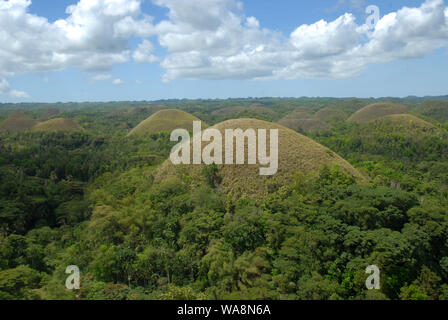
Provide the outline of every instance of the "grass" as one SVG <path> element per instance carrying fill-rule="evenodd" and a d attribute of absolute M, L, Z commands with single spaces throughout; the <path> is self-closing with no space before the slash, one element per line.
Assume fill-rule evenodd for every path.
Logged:
<path fill-rule="evenodd" d="M 193 121 L 202 121 L 194 116 L 183 111 L 179 110 L 171 109 L 166 110 L 162 110 L 157 112 L 142 122 L 131 131 L 127 136 L 136 135 L 140 135 L 165 131 L 170 132 L 176 129 L 184 129 L 192 131 L 193 127 Z M 203 121 L 203 128 L 208 127 Z"/>
<path fill-rule="evenodd" d="M 12 114 L 6 119 L 3 122 L 0 126 L 0 131 L 12 133 L 15 133 L 30 130 L 34 125 L 38 123 L 38 121 L 32 118 L 25 113 L 21 111 L 19 111 Z"/>
<path fill-rule="evenodd" d="M 32 129 L 32 131 L 46 132 L 63 131 L 69 132 L 74 131 L 83 131 L 83 129 L 79 124 L 74 121 L 70 119 L 64 118 L 55 118 L 57 119 L 52 119 L 47 121 L 36 124 Z"/>
<path fill-rule="evenodd" d="M 230 193 L 234 196 L 248 195 L 252 197 L 261 198 L 267 195 L 269 186 L 275 186 L 279 187 L 293 183 L 295 174 L 299 172 L 306 174 L 316 172 L 324 165 L 331 167 L 337 165 L 345 172 L 363 181 L 364 177 L 346 161 L 330 150 L 311 139 L 300 134 L 290 129 L 277 124 L 254 119 L 235 119 L 216 124 L 212 129 L 217 129 L 223 134 L 223 149 L 225 145 L 225 129 L 232 129 L 279 129 L 279 166 L 277 174 L 273 176 L 259 176 L 260 165 L 218 165 L 218 174 L 223 179 L 218 188 L 225 193 Z M 202 173 L 204 165 L 184 165 L 174 166 L 169 159 L 157 171 L 155 180 L 160 182 L 168 178 L 176 177 L 189 182 L 192 188 L 198 187 L 206 183 L 205 178 Z M 247 162 L 247 145 L 246 147 L 246 164 Z M 203 143 L 203 149 L 208 143 Z M 226 154 L 223 150 L 223 160 Z M 268 141 L 268 154 L 270 153 Z"/>
<path fill-rule="evenodd" d="M 375 104 L 369 105 L 358 111 L 351 116 L 348 120 L 348 122 L 361 123 L 367 123 L 386 116 L 396 114 L 403 114 L 408 112 L 408 108 L 404 105 L 392 103 L 377 103 Z"/>
<path fill-rule="evenodd" d="M 278 123 L 281 125 L 296 131 L 307 134 L 313 132 L 319 131 L 323 131 L 327 130 L 331 128 L 331 126 L 324 122 L 317 119 L 311 115 L 307 113 L 301 112 L 294 112 L 281 119 Z"/>
<path fill-rule="evenodd" d="M 60 110 L 55 108 L 51 108 L 53 109 L 49 109 L 40 117 L 40 121 L 45 121 L 52 117 L 57 116 L 60 112 Z"/>
<path fill-rule="evenodd" d="M 448 101 L 434 100 L 427 100 L 419 105 L 416 109 L 415 111 L 425 116 L 436 120 L 440 122 L 444 123 L 448 122 Z"/>
<path fill-rule="evenodd" d="M 334 108 L 327 107 L 323 109 L 322 109 L 315 114 L 315 117 L 319 120 L 325 122 L 336 122 L 343 121 L 347 120 L 348 116 L 348 114 L 341 110 Z"/>
<path fill-rule="evenodd" d="M 389 115 L 382 118 L 378 119 L 378 121 L 385 121 L 389 122 L 395 127 L 404 127 L 408 129 L 416 128 L 420 128 L 428 130 L 434 129 L 438 129 L 434 125 L 428 122 L 413 115 L 409 114 L 397 114 L 395 115 Z"/>

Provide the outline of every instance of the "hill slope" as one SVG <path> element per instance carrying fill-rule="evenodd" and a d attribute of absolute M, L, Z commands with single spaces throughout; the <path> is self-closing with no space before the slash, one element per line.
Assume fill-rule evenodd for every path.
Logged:
<path fill-rule="evenodd" d="M 399 114 L 403 114 L 408 112 L 408 108 L 404 105 L 391 103 L 377 103 L 375 104 L 369 105 L 358 111 L 349 118 L 347 122 L 362 123 L 366 123 L 380 118 L 388 115 Z"/>
<path fill-rule="evenodd" d="M 301 172 L 305 174 L 316 171 L 325 165 L 332 167 L 337 165 L 345 172 L 360 180 L 364 179 L 361 174 L 346 161 L 327 148 L 308 138 L 292 130 L 277 124 L 254 119 L 238 119 L 222 122 L 211 128 L 220 131 L 223 136 L 223 150 L 225 144 L 225 129 L 268 129 L 279 129 L 279 161 L 277 174 L 272 176 L 261 176 L 259 170 L 261 165 L 219 165 L 219 174 L 222 178 L 222 182 L 219 188 L 226 193 L 230 192 L 234 195 L 245 194 L 254 197 L 264 197 L 268 192 L 268 185 L 273 184 L 278 186 L 285 185 L 292 182 L 296 173 Z M 169 158 L 158 170 L 155 179 L 160 182 L 170 177 L 182 177 L 189 176 L 193 188 L 206 183 L 202 171 L 205 165 L 182 165 L 174 166 Z M 270 154 L 269 141 L 267 153 Z M 247 162 L 247 145 L 246 147 L 246 164 Z M 203 149 L 207 144 L 203 143 Z M 222 157 L 225 157 L 224 149 Z"/>
<path fill-rule="evenodd" d="M 326 123 L 321 121 L 306 113 L 300 112 L 294 112 L 281 119 L 278 123 L 283 126 L 302 133 L 309 133 L 315 131 L 320 131 L 327 130 L 332 127 Z"/>
<path fill-rule="evenodd" d="M 19 111 L 12 114 L 6 119 L 4 121 L 0 126 L 0 131 L 12 133 L 15 133 L 30 130 L 38 121 L 32 118 L 23 112 Z"/>
<path fill-rule="evenodd" d="M 416 109 L 415 111 L 423 115 L 436 120 L 443 123 L 448 122 L 448 101 L 434 100 L 427 100 L 419 105 Z"/>
<path fill-rule="evenodd" d="M 392 124 L 391 129 L 395 131 L 401 128 L 409 130 L 415 129 L 419 129 L 427 131 L 432 130 L 438 130 L 436 126 L 422 119 L 410 114 L 397 114 L 393 115 L 389 115 L 381 118 L 376 121 L 381 121 L 388 122 Z"/>
<path fill-rule="evenodd" d="M 134 135 L 138 135 L 150 133 L 154 133 L 158 132 L 165 131 L 169 132 L 179 128 L 186 129 L 192 132 L 193 125 L 193 121 L 202 121 L 194 116 L 183 111 L 174 109 L 169 109 L 167 110 L 162 110 L 157 112 L 142 122 L 131 131 L 128 136 Z M 203 128 L 208 126 L 204 123 L 203 124 Z"/>
<path fill-rule="evenodd" d="M 57 131 L 64 131 L 68 132 L 73 131 L 82 131 L 83 129 L 80 125 L 71 119 L 63 118 L 55 118 L 57 119 L 52 119 L 47 121 L 36 124 L 32 129 L 32 131 L 48 132 Z"/>
<path fill-rule="evenodd" d="M 345 121 L 348 117 L 348 114 L 343 111 L 339 109 L 327 107 L 323 109 L 322 109 L 315 114 L 315 117 L 319 120 L 325 122 Z"/>

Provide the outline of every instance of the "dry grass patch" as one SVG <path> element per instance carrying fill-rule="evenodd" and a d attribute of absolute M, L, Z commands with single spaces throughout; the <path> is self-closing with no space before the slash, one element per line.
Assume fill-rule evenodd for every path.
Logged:
<path fill-rule="evenodd" d="M 77 123 L 71 119 L 63 118 L 55 118 L 57 119 L 52 119 L 47 121 L 36 124 L 32 129 L 32 131 L 47 132 L 63 131 L 67 132 L 78 131 L 83 131 L 84 129 Z"/>
<path fill-rule="evenodd" d="M 369 105 L 358 111 L 349 118 L 347 122 L 362 123 L 367 123 L 386 116 L 396 114 L 404 114 L 408 112 L 408 108 L 404 105 L 392 103 L 378 103 Z"/>
<path fill-rule="evenodd" d="M 296 131 L 307 134 L 312 132 L 321 131 L 327 130 L 331 128 L 331 126 L 324 122 L 317 119 L 311 115 L 307 113 L 301 112 L 294 112 L 281 119 L 278 123 L 281 125 Z"/>
<path fill-rule="evenodd" d="M 266 196 L 271 186 L 278 187 L 292 183 L 296 174 L 300 172 L 305 174 L 316 172 L 325 165 L 330 167 L 339 166 L 343 171 L 359 180 L 364 182 L 364 177 L 346 161 L 332 151 L 309 138 L 302 135 L 290 129 L 277 124 L 254 119 L 235 119 L 216 124 L 212 129 L 217 129 L 223 134 L 223 162 L 225 155 L 225 129 L 240 129 L 244 130 L 251 129 L 279 129 L 279 165 L 277 174 L 272 176 L 261 176 L 259 170 L 261 165 L 219 165 L 219 174 L 222 179 L 219 189 L 223 192 L 238 196 L 245 195 L 260 198 Z M 194 188 L 206 183 L 205 178 L 202 173 L 204 165 L 182 165 L 174 166 L 169 159 L 158 169 L 155 179 L 157 183 L 169 178 L 176 177 L 188 182 Z M 247 164 L 247 144 L 245 152 Z M 270 153 L 268 137 L 268 153 Z M 209 144 L 203 143 L 202 148 Z"/>
<path fill-rule="evenodd" d="M 194 121 L 202 121 L 194 116 L 183 111 L 174 109 L 168 109 L 166 110 L 162 110 L 157 112 L 142 122 L 129 133 L 128 136 L 135 135 L 141 135 L 151 133 L 155 133 L 165 131 L 170 132 L 176 129 L 184 129 L 192 131 Z M 207 127 L 207 124 L 203 123 L 203 128 Z"/>

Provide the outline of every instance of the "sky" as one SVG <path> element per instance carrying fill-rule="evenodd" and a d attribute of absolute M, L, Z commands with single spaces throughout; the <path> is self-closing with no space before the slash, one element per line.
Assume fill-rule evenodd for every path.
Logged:
<path fill-rule="evenodd" d="M 0 102 L 133 101 L 171 99 L 198 99 L 262 97 L 365 97 L 447 95 L 448 45 L 448 8 L 445 0 L 319 0 L 307 1 L 285 0 L 5 0 L 0 0 Z M 366 10 L 371 4 L 378 9 Z"/>

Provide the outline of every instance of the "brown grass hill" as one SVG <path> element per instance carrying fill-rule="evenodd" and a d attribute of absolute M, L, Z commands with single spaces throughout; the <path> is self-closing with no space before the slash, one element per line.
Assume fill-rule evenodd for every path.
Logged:
<path fill-rule="evenodd" d="M 227 194 L 231 192 L 233 196 L 245 195 L 256 198 L 261 198 L 267 195 L 270 186 L 280 187 L 292 183 L 297 173 L 310 174 L 316 173 L 325 165 L 329 167 L 339 166 L 341 170 L 361 181 L 364 181 L 364 177 L 346 161 L 330 150 L 311 139 L 278 124 L 248 118 L 224 121 L 210 128 L 220 130 L 223 140 L 223 163 L 225 155 L 225 129 L 254 129 L 257 133 L 259 129 L 279 129 L 278 172 L 272 176 L 261 176 L 259 169 L 268 166 L 248 165 L 247 154 L 247 141 L 245 147 L 245 165 L 218 165 L 218 174 L 222 180 L 217 189 Z M 207 183 L 203 173 L 204 165 L 174 165 L 169 158 L 157 171 L 155 175 L 155 182 L 161 182 L 170 178 L 186 179 L 193 189 Z M 267 141 L 267 154 L 270 155 L 270 145 L 268 136 Z M 202 148 L 206 147 L 209 143 L 202 143 Z"/>
<path fill-rule="evenodd" d="M 299 112 L 294 112 L 281 119 L 278 123 L 281 125 L 291 129 L 298 132 L 307 134 L 313 132 L 329 130 L 331 127 L 330 125 L 324 122 L 317 119 L 311 115 L 307 113 Z"/>
<path fill-rule="evenodd" d="M 311 114 L 315 113 L 314 112 L 311 108 L 303 106 L 299 106 L 301 107 L 296 107 L 294 110 L 294 112 L 301 112 Z"/>
<path fill-rule="evenodd" d="M 427 117 L 438 121 L 442 123 L 444 123 L 448 122 L 448 101 L 438 100 L 428 100 L 418 105 L 415 111 L 422 115 Z"/>
<path fill-rule="evenodd" d="M 7 118 L 0 125 L 0 131 L 2 132 L 15 133 L 30 130 L 34 125 L 38 123 L 38 121 L 32 118 L 23 111 L 19 111 L 12 114 Z"/>
<path fill-rule="evenodd" d="M 144 113 L 145 114 L 153 114 L 159 111 L 167 109 L 167 107 L 159 105 L 154 105 L 156 106 L 138 107 L 132 108 L 127 112 L 131 115 L 135 115 Z"/>
<path fill-rule="evenodd" d="M 347 121 L 355 123 L 367 123 L 383 117 L 388 115 L 399 114 L 404 114 L 408 112 L 408 108 L 404 105 L 392 103 L 377 103 L 375 104 L 369 105 L 363 108 L 352 115 Z"/>
<path fill-rule="evenodd" d="M 407 137 L 411 136 L 416 137 L 422 137 L 432 135 L 438 135 L 442 133 L 440 128 L 422 119 L 410 114 L 398 114 L 394 115 L 389 115 L 376 120 L 366 125 L 370 128 L 371 132 L 377 132 L 378 136 L 380 133 L 379 131 L 386 133 L 399 133 L 399 134 Z"/>
<path fill-rule="evenodd" d="M 341 110 L 335 108 L 327 107 L 323 109 L 322 109 L 315 114 L 315 117 L 319 120 L 325 122 L 334 122 L 345 121 L 349 117 L 347 113 Z"/>
<path fill-rule="evenodd" d="M 214 116 L 227 116 L 239 113 L 240 112 L 242 112 L 246 110 L 246 107 L 239 106 L 236 106 L 232 107 L 228 107 L 216 110 L 211 113 Z"/>
<path fill-rule="evenodd" d="M 71 119 L 63 118 L 56 118 L 43 122 L 41 122 L 35 125 L 32 129 L 32 131 L 41 132 L 52 132 L 61 131 L 68 132 L 79 131 L 83 131 L 84 129 L 77 123 Z"/>
<path fill-rule="evenodd" d="M 165 132 L 170 132 L 176 129 L 182 128 L 187 130 L 192 131 L 194 121 L 202 121 L 194 116 L 183 111 L 175 109 L 168 109 L 166 110 L 162 110 L 157 112 L 142 122 L 131 131 L 127 136 L 138 135 L 142 135 L 150 133 Z M 203 122 L 202 127 L 205 128 L 209 126 Z"/>
<path fill-rule="evenodd" d="M 51 118 L 52 117 L 57 116 L 60 112 L 60 110 L 55 108 L 50 108 L 52 109 L 48 109 L 39 119 L 39 121 L 45 121 Z"/>

